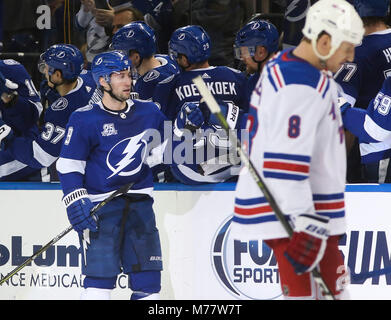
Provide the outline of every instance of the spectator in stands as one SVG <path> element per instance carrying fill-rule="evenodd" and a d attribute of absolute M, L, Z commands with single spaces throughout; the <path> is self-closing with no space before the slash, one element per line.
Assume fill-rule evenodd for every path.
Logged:
<path fill-rule="evenodd" d="M 110 5 L 108 0 L 104 1 L 99 1 L 100 6 L 96 7 L 95 0 L 81 0 L 81 6 L 79 11 L 76 15 L 76 20 L 75 22 L 78 29 L 82 31 L 86 31 L 86 59 L 89 64 L 91 63 L 96 54 L 106 51 L 110 43 L 111 28 L 114 15 L 114 10 Z"/>
<path fill-rule="evenodd" d="M 144 16 L 144 20 L 149 26 L 153 28 L 156 34 L 157 42 L 157 53 L 162 53 L 166 54 L 168 49 L 167 44 L 170 38 L 171 34 L 174 30 L 173 17 L 173 6 L 171 0 L 151 0 L 147 1 L 143 0 L 133 0 L 129 1 L 133 7 L 139 10 Z"/>
<path fill-rule="evenodd" d="M 193 0 L 191 4 L 191 16 L 189 13 L 190 4 L 189 0 L 177 0 L 174 4 L 174 24 L 175 28 L 191 24 L 202 26 L 209 35 L 212 43 L 210 61 L 211 65 L 234 67 L 234 60 L 232 46 L 234 42 L 236 33 L 241 27 L 251 16 L 255 10 L 253 1 L 243 0 Z"/>
<path fill-rule="evenodd" d="M 118 5 L 120 6 L 116 7 L 112 7 L 114 8 L 114 15 L 112 25 L 112 33 L 113 35 L 121 28 L 127 24 L 128 24 L 135 21 L 144 21 L 144 19 L 143 15 L 140 11 L 133 7 L 125 4 L 125 6 Z"/>

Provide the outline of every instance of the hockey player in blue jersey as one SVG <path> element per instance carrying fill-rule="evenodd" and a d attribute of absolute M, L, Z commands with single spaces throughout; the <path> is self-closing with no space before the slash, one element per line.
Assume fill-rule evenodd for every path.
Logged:
<path fill-rule="evenodd" d="M 372 183 L 391 183 L 391 168 L 390 164 L 391 152 L 391 121 L 390 117 L 391 99 L 391 78 L 386 78 L 381 89 L 374 98 L 370 102 L 367 109 L 357 108 L 352 108 L 350 103 L 341 97 L 339 103 L 343 117 L 344 127 L 357 137 L 359 142 L 361 157 L 361 161 L 364 165 L 364 172 L 367 182 Z"/>
<path fill-rule="evenodd" d="M 382 86 L 383 82 L 391 73 L 391 31 L 386 22 L 387 17 L 390 4 L 390 0 L 353 0 L 355 8 L 364 22 L 365 32 L 361 45 L 357 46 L 355 50 L 355 61 L 344 64 L 334 76 L 336 80 L 341 86 L 344 92 L 344 98 L 354 107 L 366 109 L 370 102 L 376 95 Z M 347 131 L 348 162 L 347 181 L 351 183 L 364 182 L 372 178 L 364 176 L 364 169 L 360 162 L 360 154 L 358 140 L 353 137 Z"/>
<path fill-rule="evenodd" d="M 43 125 L 41 129 L 35 126 L 22 136 L 17 136 L 10 134 L 2 138 L 2 142 L 7 147 L 0 152 L 0 180 L 7 181 L 24 180 L 33 174 L 33 179 L 40 181 L 46 181 L 55 179 L 48 174 L 47 170 L 57 159 L 60 153 L 61 144 L 65 134 L 65 128 L 71 113 L 75 110 L 88 104 L 93 97 L 97 85 L 89 83 L 89 85 L 79 76 L 83 68 L 84 59 L 80 51 L 74 45 L 56 44 L 47 49 L 41 56 L 40 70 L 44 73 L 51 89 L 47 93 L 46 99 L 51 103 L 44 112 Z"/>
<path fill-rule="evenodd" d="M 176 29 L 173 33 L 169 42 L 169 54 L 178 64 L 182 70 L 179 74 L 174 75 L 160 82 L 156 89 L 153 101 L 159 103 L 164 114 L 171 120 L 175 120 L 183 105 L 190 102 L 198 104 L 201 98 L 199 92 L 191 80 L 200 74 L 211 92 L 218 100 L 231 102 L 243 109 L 247 109 L 246 102 L 246 79 L 240 71 L 235 69 L 223 66 L 210 66 L 208 61 L 210 54 L 211 43 L 208 35 L 202 27 L 195 25 L 191 25 Z"/>
<path fill-rule="evenodd" d="M 234 46 L 234 58 L 244 62 L 246 66 L 246 72 L 249 76 L 248 83 L 248 96 L 249 98 L 258 80 L 263 67 L 270 58 L 278 51 L 279 45 L 279 34 L 277 28 L 271 23 L 267 21 L 259 19 L 256 19 L 251 21 L 239 30 L 236 36 Z"/>
<path fill-rule="evenodd" d="M 246 90 L 247 80 L 243 74 L 238 70 L 223 66 L 210 66 L 208 61 L 211 47 L 210 38 L 203 28 L 199 26 L 193 25 L 179 28 L 172 34 L 169 44 L 169 53 L 177 62 L 182 70 L 179 74 L 174 75 L 160 82 L 157 86 L 153 100 L 159 104 L 164 114 L 177 125 L 182 123 L 191 122 L 205 133 L 204 142 L 216 139 L 215 152 L 219 153 L 219 148 L 227 150 L 227 146 L 223 146 L 226 136 L 219 137 L 219 133 L 224 135 L 224 131 L 219 129 L 216 123 L 208 124 L 208 118 L 199 107 L 201 96 L 191 80 L 197 76 L 201 75 L 210 91 L 221 104 L 229 104 L 238 113 L 245 113 L 248 107 Z M 185 164 L 179 162 L 174 158 L 174 164 L 171 171 L 179 181 L 188 184 L 195 184 L 211 182 L 215 183 L 227 180 L 237 175 L 226 162 L 208 166 L 208 156 L 198 157 L 204 148 L 211 148 L 212 144 L 207 143 L 202 146 L 202 142 L 195 139 L 186 139 L 185 143 L 190 144 L 188 149 L 193 151 L 192 156 L 197 157 L 198 161 Z M 229 177 L 229 172 L 233 173 Z M 219 171 L 223 170 L 224 174 Z"/>
<path fill-rule="evenodd" d="M 39 95 L 30 76 L 27 72 L 23 65 L 16 61 L 11 59 L 0 60 L 0 125 L 6 124 L 13 130 L 13 134 L 17 136 L 23 135 L 29 131 L 31 127 L 36 125 L 43 109 Z"/>
<path fill-rule="evenodd" d="M 217 183 L 236 180 L 241 167 L 240 159 L 236 152 L 236 146 L 233 142 L 232 133 L 243 143 L 248 141 L 248 131 L 244 128 L 246 127 L 247 115 L 237 106 L 230 102 L 219 101 L 220 107 L 232 131 L 228 135 L 215 116 L 211 114 L 207 106 L 203 102 L 198 105 L 191 103 L 187 103 L 183 106 L 174 123 L 173 154 L 173 162 L 171 166 L 171 171 L 176 180 L 182 183 L 190 185 L 196 185 L 208 183 Z"/>
<path fill-rule="evenodd" d="M 139 98 L 145 100 L 152 100 L 155 88 L 158 83 L 168 77 L 179 72 L 179 69 L 175 62 L 167 55 L 156 54 L 157 50 L 155 31 L 144 22 L 133 22 L 126 25 L 117 31 L 113 37 L 110 47 L 116 50 L 122 50 L 128 54 L 133 66 L 137 73 L 137 78 L 133 90 L 139 94 Z"/>
<path fill-rule="evenodd" d="M 100 103 L 77 110 L 71 115 L 67 128 L 66 135 L 57 167 L 64 195 L 64 201 L 69 219 L 74 228 L 79 234 L 84 256 L 81 272 L 85 275 L 82 299 L 110 299 L 110 292 L 115 287 L 117 276 L 122 272 L 129 275 L 129 285 L 133 292 L 130 299 L 155 299 L 159 298 L 162 263 L 159 235 L 155 222 L 152 193 L 153 187 L 152 173 L 147 161 L 149 140 L 148 133 L 162 131 L 165 117 L 154 102 L 129 99 L 131 88 L 131 61 L 120 50 L 99 54 L 94 58 L 91 69 L 96 82 L 103 92 L 103 97 Z M 112 200 L 97 213 L 99 217 L 92 218 L 89 213 L 93 206 L 121 187 L 132 182 L 134 183 L 129 192 Z"/>

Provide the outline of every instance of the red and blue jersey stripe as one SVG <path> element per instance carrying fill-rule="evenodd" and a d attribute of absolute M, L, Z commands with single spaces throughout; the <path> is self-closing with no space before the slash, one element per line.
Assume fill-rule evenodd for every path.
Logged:
<path fill-rule="evenodd" d="M 308 179 L 309 175 L 310 167 L 310 157 L 302 155 L 279 153 L 275 153 L 265 152 L 264 155 L 263 169 L 263 173 L 264 177 L 269 178 L 281 179 L 290 180 L 294 180 L 298 181 Z"/>
<path fill-rule="evenodd" d="M 345 210 L 344 193 L 337 193 L 333 194 L 313 194 L 313 198 L 315 210 L 317 214 L 331 218 L 340 218 L 345 216 Z"/>
<path fill-rule="evenodd" d="M 244 224 L 260 223 L 264 222 L 273 221 L 278 221 L 271 207 L 265 197 L 259 197 L 246 199 L 235 198 L 235 203 L 233 221 Z"/>

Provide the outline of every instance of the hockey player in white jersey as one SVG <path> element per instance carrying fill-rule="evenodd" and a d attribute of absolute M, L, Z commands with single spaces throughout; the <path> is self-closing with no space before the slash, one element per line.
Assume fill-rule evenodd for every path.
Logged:
<path fill-rule="evenodd" d="M 314 282 L 310 271 L 317 268 L 334 296 L 338 298 L 345 298 L 347 293 L 341 285 L 347 276 L 342 255 L 338 248 L 339 239 L 346 229 L 344 201 L 346 156 L 343 125 L 338 106 L 338 87 L 330 72 L 336 72 L 343 63 L 354 60 L 354 46 L 359 44 L 364 32 L 362 20 L 350 4 L 342 0 L 320 0 L 309 9 L 303 31 L 304 37 L 298 46 L 281 52 L 266 65 L 252 95 L 248 125 L 250 129 L 250 158 L 294 231 L 291 239 L 247 169 L 242 171 L 237 184 L 231 233 L 238 237 L 250 236 L 265 240 L 266 244 L 273 249 L 278 264 L 282 291 L 285 298 L 306 299 L 322 299 L 322 293 Z"/>

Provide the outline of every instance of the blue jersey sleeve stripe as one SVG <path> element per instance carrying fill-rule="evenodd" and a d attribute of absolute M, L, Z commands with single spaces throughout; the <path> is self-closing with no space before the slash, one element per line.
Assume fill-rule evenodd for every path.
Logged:
<path fill-rule="evenodd" d="M 278 91 L 278 89 L 271 75 L 270 71 L 270 67 L 268 65 L 267 70 L 268 78 L 270 82 L 270 83 L 276 92 Z"/>
<path fill-rule="evenodd" d="M 273 172 L 267 171 L 263 171 L 264 177 L 268 178 L 272 178 L 286 180 L 292 180 L 301 181 L 307 179 L 308 179 L 308 175 L 302 175 L 290 174 Z"/>
<path fill-rule="evenodd" d="M 311 158 L 312 157 L 301 155 L 289 154 L 281 153 L 277 153 L 265 152 L 264 154 L 264 158 L 273 159 L 281 159 L 298 161 L 307 162 L 309 163 Z"/>
<path fill-rule="evenodd" d="M 253 205 L 266 203 L 267 201 L 265 197 L 260 197 L 256 198 L 244 199 L 236 198 L 235 200 L 235 204 L 242 205 Z"/>
<path fill-rule="evenodd" d="M 313 194 L 313 200 L 315 201 L 326 200 L 330 200 L 343 199 L 344 197 L 344 193 L 337 193 L 335 194 Z"/>
<path fill-rule="evenodd" d="M 345 212 L 343 209 L 342 211 L 332 212 L 315 212 L 318 214 L 322 216 L 326 216 L 330 218 L 330 219 L 337 218 L 341 218 L 345 216 Z"/>
<path fill-rule="evenodd" d="M 233 216 L 232 221 L 242 224 L 256 224 L 266 222 L 277 221 L 277 219 L 275 215 L 273 214 L 274 215 L 269 215 L 260 217 L 247 219 L 238 217 L 237 216 Z"/>

